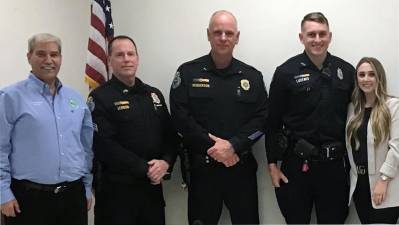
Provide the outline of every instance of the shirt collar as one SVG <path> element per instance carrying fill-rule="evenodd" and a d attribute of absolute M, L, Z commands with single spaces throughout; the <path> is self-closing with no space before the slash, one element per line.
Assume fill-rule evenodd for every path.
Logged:
<path fill-rule="evenodd" d="M 130 87 L 126 85 L 121 81 L 114 75 L 113 75 L 110 81 L 111 83 L 115 85 L 118 90 L 125 94 L 129 93 L 133 93 L 146 92 L 146 89 L 144 84 L 140 79 L 136 77 L 135 80 L 134 86 Z"/>
<path fill-rule="evenodd" d="M 209 53 L 205 59 L 204 67 L 201 69 L 204 71 L 211 71 L 216 73 L 216 74 L 224 76 L 225 75 L 238 74 L 242 74 L 242 71 L 239 65 L 238 60 L 233 57 L 231 62 L 229 66 L 224 69 L 216 69 L 216 67 L 210 53 Z M 223 73 L 217 73 L 221 71 L 223 71 Z"/>
<path fill-rule="evenodd" d="M 28 78 L 31 84 L 32 83 L 34 85 L 35 89 L 42 93 L 42 94 L 46 92 L 50 93 L 49 85 L 41 80 L 35 75 L 31 72 L 30 71 Z M 57 78 L 56 79 L 56 94 L 59 92 L 63 85 L 62 85 L 61 81 Z"/>
<path fill-rule="evenodd" d="M 304 51 L 302 55 L 303 55 L 302 59 L 300 63 L 302 67 L 307 67 L 305 68 L 313 67 L 319 70 L 310 59 L 308 55 L 307 55 L 305 51 Z M 323 68 L 330 66 L 331 62 L 331 55 L 328 51 L 327 54 L 326 58 L 323 63 Z"/>

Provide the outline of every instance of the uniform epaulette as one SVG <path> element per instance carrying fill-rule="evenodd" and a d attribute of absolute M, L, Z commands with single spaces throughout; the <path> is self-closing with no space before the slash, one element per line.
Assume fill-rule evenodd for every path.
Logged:
<path fill-rule="evenodd" d="M 205 56 L 202 56 L 193 60 L 183 63 L 182 66 L 189 65 L 197 64 L 201 63 L 206 62 L 206 57 L 207 59 L 208 55 L 203 55 Z"/>
<path fill-rule="evenodd" d="M 258 71 L 256 68 L 241 61 L 237 59 L 235 59 L 237 63 L 238 61 L 239 65 L 245 67 L 246 69 L 255 70 L 253 71 Z"/>

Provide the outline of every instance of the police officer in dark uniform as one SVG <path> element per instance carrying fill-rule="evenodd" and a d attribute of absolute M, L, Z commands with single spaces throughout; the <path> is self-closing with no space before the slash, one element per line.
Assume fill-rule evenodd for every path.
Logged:
<path fill-rule="evenodd" d="M 300 40 L 305 46 L 305 52 L 291 58 L 276 69 L 270 88 L 268 128 L 266 147 L 270 173 L 280 209 L 288 224 L 306 224 L 310 222 L 312 207 L 315 202 L 316 215 L 318 223 L 330 223 L 341 224 L 345 221 L 348 211 L 348 178 L 345 153 L 345 125 L 348 105 L 353 87 L 355 69 L 349 63 L 327 52 L 328 46 L 331 40 L 328 21 L 322 13 L 310 13 L 305 16 L 301 24 Z M 276 163 L 282 158 L 281 171 Z"/>
<path fill-rule="evenodd" d="M 159 90 L 144 83 L 134 76 L 138 65 L 138 57 L 135 42 L 127 36 L 117 36 L 109 43 L 109 63 L 113 70 L 113 76 L 111 80 L 90 93 L 88 104 L 92 111 L 93 120 L 95 124 L 94 145 L 95 160 L 99 163 L 95 173 L 96 180 L 95 193 L 96 198 L 95 211 L 95 225 L 102 224 L 106 225 L 113 224 L 165 224 L 164 204 L 161 182 L 173 165 L 177 155 L 178 143 L 178 136 L 174 129 L 164 98 Z"/>
<path fill-rule="evenodd" d="M 217 224 L 222 210 L 223 203 L 227 206 L 233 224 L 259 224 L 257 185 L 257 179 L 256 175 L 257 163 L 251 152 L 251 146 L 262 136 L 267 112 L 267 96 L 262 75 L 258 70 L 232 57 L 234 47 L 238 43 L 239 35 L 236 19 L 229 11 L 217 11 L 211 17 L 208 29 L 208 38 L 212 48 L 210 54 L 183 64 L 178 69 L 173 82 L 170 95 L 171 113 L 175 126 L 183 137 L 183 141 L 188 150 L 191 168 L 188 203 L 188 215 L 190 224 Z"/>

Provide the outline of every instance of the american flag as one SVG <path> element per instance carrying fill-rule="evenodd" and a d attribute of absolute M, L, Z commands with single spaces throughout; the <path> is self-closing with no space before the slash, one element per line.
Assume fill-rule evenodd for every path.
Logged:
<path fill-rule="evenodd" d="M 109 79 L 107 60 L 107 51 L 109 40 L 113 39 L 114 33 L 114 28 L 111 13 L 111 4 L 110 0 L 93 0 L 91 7 L 91 16 L 90 31 L 88 45 L 88 50 L 87 61 L 85 71 L 85 82 L 89 84 L 90 89 L 93 89 L 100 85 Z"/>

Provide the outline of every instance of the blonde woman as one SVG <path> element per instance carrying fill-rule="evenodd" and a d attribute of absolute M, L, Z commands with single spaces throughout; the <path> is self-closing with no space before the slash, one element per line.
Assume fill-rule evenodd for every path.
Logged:
<path fill-rule="evenodd" d="M 384 69 L 382 65 L 377 59 L 366 57 L 360 60 L 356 68 L 355 86 L 352 97 L 352 102 L 349 107 L 348 114 L 348 121 L 346 131 L 346 143 L 348 151 L 348 155 L 351 166 L 350 176 L 351 180 L 350 193 L 350 200 L 353 198 L 360 221 L 364 224 L 379 223 L 395 224 L 399 216 L 399 105 L 399 99 L 388 95 L 386 86 L 386 78 Z"/>

